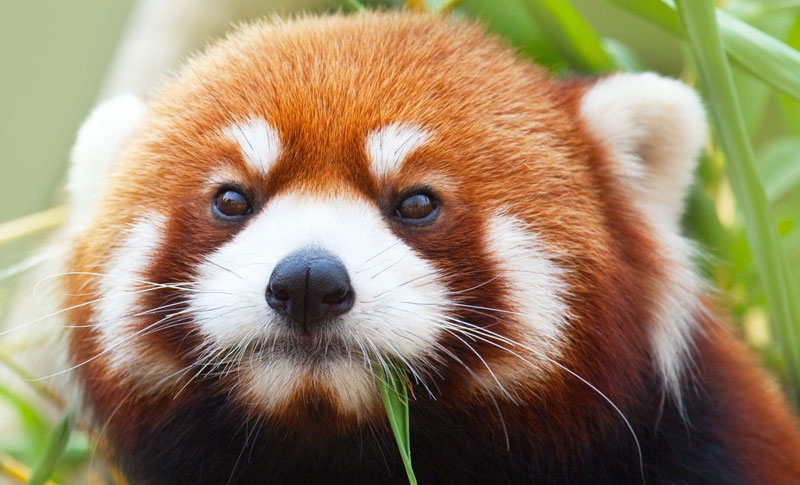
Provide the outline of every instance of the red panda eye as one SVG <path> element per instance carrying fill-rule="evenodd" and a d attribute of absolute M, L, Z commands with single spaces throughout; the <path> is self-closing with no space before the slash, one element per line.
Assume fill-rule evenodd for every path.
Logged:
<path fill-rule="evenodd" d="M 424 193 L 416 193 L 404 198 L 397 206 L 394 213 L 395 217 L 404 222 L 415 224 L 431 222 L 436 217 L 437 213 L 438 205 L 434 198 Z"/>
<path fill-rule="evenodd" d="M 248 215 L 252 210 L 251 206 L 245 195 L 234 189 L 225 189 L 218 194 L 214 201 L 214 212 L 219 216 L 225 219 L 236 218 L 242 217 Z"/>

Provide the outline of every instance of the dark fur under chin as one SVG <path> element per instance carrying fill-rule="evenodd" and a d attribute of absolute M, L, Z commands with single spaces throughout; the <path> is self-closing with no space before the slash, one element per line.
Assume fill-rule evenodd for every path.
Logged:
<path fill-rule="evenodd" d="M 759 412 L 736 400 L 744 390 L 732 390 L 725 385 L 731 376 L 724 370 L 726 357 L 706 341 L 698 344 L 699 370 L 685 386 L 684 417 L 672 401 L 664 398 L 654 377 L 647 375 L 642 395 L 651 396 L 625 411 L 640 441 L 643 469 L 634 440 L 622 421 L 606 430 L 596 429 L 589 415 L 574 417 L 584 422 L 567 424 L 545 419 L 549 412 L 546 402 L 531 407 L 504 406 L 505 431 L 492 408 L 449 408 L 446 403 L 421 397 L 411 405 L 412 462 L 419 483 L 609 483 L 688 483 L 758 483 L 764 476 L 746 466 L 743 449 L 780 465 L 792 457 L 763 456 L 769 442 L 762 448 L 740 442 L 756 425 L 765 427 L 763 435 L 781 435 L 771 420 L 752 424 L 748 411 Z M 363 426 L 341 435 L 326 435 L 325 414 L 321 414 L 317 433 L 310 427 L 297 431 L 275 426 L 266 421 L 249 420 L 223 396 L 198 402 L 165 418 L 156 428 L 142 429 L 135 450 L 118 456 L 132 484 L 306 483 L 408 483 L 389 426 Z M 578 438 L 568 430 L 576 425 L 590 432 Z"/>

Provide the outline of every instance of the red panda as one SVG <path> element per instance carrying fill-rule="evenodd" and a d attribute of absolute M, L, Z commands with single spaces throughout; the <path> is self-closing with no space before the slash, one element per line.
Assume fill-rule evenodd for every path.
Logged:
<path fill-rule="evenodd" d="M 709 292 L 693 268 L 693 245 L 680 234 L 680 219 L 694 164 L 707 133 L 701 101 L 689 86 L 657 75 L 618 73 L 594 79 L 556 81 L 472 23 L 404 12 L 258 22 L 244 27 L 194 58 L 146 102 L 127 95 L 101 104 L 82 127 L 73 153 L 71 241 L 62 277 L 68 351 L 89 412 L 131 483 L 405 483 L 406 476 L 382 407 L 375 372 L 391 364 L 409 377 L 412 462 L 419 483 L 800 483 L 800 432 L 787 404 L 715 315 Z"/>

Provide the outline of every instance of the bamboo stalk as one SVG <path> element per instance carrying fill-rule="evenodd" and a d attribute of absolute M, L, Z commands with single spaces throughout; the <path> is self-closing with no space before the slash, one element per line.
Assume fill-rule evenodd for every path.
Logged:
<path fill-rule="evenodd" d="M 800 304 L 777 228 L 772 215 L 763 184 L 756 169 L 754 153 L 747 132 L 717 23 L 717 16 L 712 0 L 677 0 L 677 7 L 695 62 L 717 137 L 726 157 L 726 169 L 736 199 L 744 215 L 748 242 L 759 271 L 771 313 L 772 329 L 784 355 L 789 382 L 789 394 L 797 401 L 797 384 L 800 377 L 800 359 L 797 354 L 798 344 L 796 330 L 800 322 Z"/>
<path fill-rule="evenodd" d="M 59 463 L 68 445 L 70 437 L 74 431 L 77 418 L 77 408 L 74 408 L 64 413 L 63 417 L 50 434 L 42 456 L 36 466 L 31 472 L 31 476 L 27 483 L 30 485 L 45 485 L 49 482 L 48 478 L 52 475 Z"/>

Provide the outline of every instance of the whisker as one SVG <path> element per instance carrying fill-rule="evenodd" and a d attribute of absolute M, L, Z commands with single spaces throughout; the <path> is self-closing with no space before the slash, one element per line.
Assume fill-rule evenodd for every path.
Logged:
<path fill-rule="evenodd" d="M 618 406 L 605 394 L 587 380 L 569 368 L 539 351 L 495 333 L 472 325 L 467 322 L 457 322 L 461 324 L 470 325 L 472 332 L 483 332 L 489 338 L 493 338 L 513 346 L 517 346 L 530 352 L 547 361 L 576 378 L 606 401 L 620 417 L 629 431 L 634 441 L 637 451 L 641 475 L 644 483 L 644 475 L 643 456 L 641 446 L 637 435 L 633 427 L 628 419 Z M 505 347 L 487 339 L 486 343 L 493 345 L 519 358 L 530 365 L 535 365 L 526 358 L 515 352 Z"/>
<path fill-rule="evenodd" d="M 517 405 L 519 404 L 517 400 L 509 393 L 501 383 L 497 376 L 482 356 L 471 345 L 461 338 L 448 328 L 443 328 L 443 330 L 450 334 L 461 342 L 479 359 L 490 374 L 495 382 L 499 388 L 506 396 L 511 402 Z"/>
<path fill-rule="evenodd" d="M 375 274 L 370 277 L 370 279 L 374 279 L 376 278 L 381 274 L 382 274 L 390 269 L 403 260 L 408 255 L 408 251 L 406 251 L 395 261 L 388 265 L 384 268 Z"/>
<path fill-rule="evenodd" d="M 78 304 L 56 311 L 10 329 L 0 332 L 0 336 L 2 336 L 17 331 L 58 315 L 65 312 L 80 308 L 102 301 L 115 297 L 116 295 L 110 295 L 108 296 L 99 298 Z M 134 292 L 128 292 L 131 294 L 138 294 L 156 290 L 158 288 L 150 288 L 142 290 L 138 290 Z"/>
<path fill-rule="evenodd" d="M 173 308 L 178 307 L 184 304 L 184 302 L 176 302 L 157 307 L 155 308 L 135 313 L 127 314 L 117 317 L 112 320 L 103 322 L 104 321 L 93 323 L 69 325 L 62 325 L 62 328 L 88 328 L 112 325 L 126 319 L 139 317 L 151 314 L 155 314 Z"/>
<path fill-rule="evenodd" d="M 98 353 L 92 357 L 67 369 L 39 378 L 31 379 L 33 381 L 39 381 L 65 374 L 72 371 L 97 359 L 98 358 L 111 352 L 134 339 L 147 334 L 146 332 L 160 324 L 177 315 L 183 313 L 190 313 L 190 311 L 186 311 L 175 314 L 167 315 L 167 316 L 139 330 L 123 339 L 114 345 Z M 164 329 L 164 326 L 157 329 L 160 330 Z"/>
<path fill-rule="evenodd" d="M 113 278 L 111 274 L 97 272 L 75 271 L 50 274 L 40 278 L 34 286 L 33 291 L 34 296 L 36 296 L 39 288 L 45 281 L 55 278 L 65 276 L 90 276 L 108 278 L 115 280 L 121 279 L 124 282 L 148 285 L 160 288 L 164 288 L 173 289 L 181 291 L 191 291 L 191 288 L 187 288 L 186 285 L 193 285 L 189 282 L 177 283 L 158 283 L 136 278 L 127 277 L 123 278 Z"/>
<path fill-rule="evenodd" d="M 384 253 L 390 250 L 400 244 L 402 244 L 401 243 L 400 239 L 379 252 L 368 258 L 363 262 L 367 263 Z"/>

